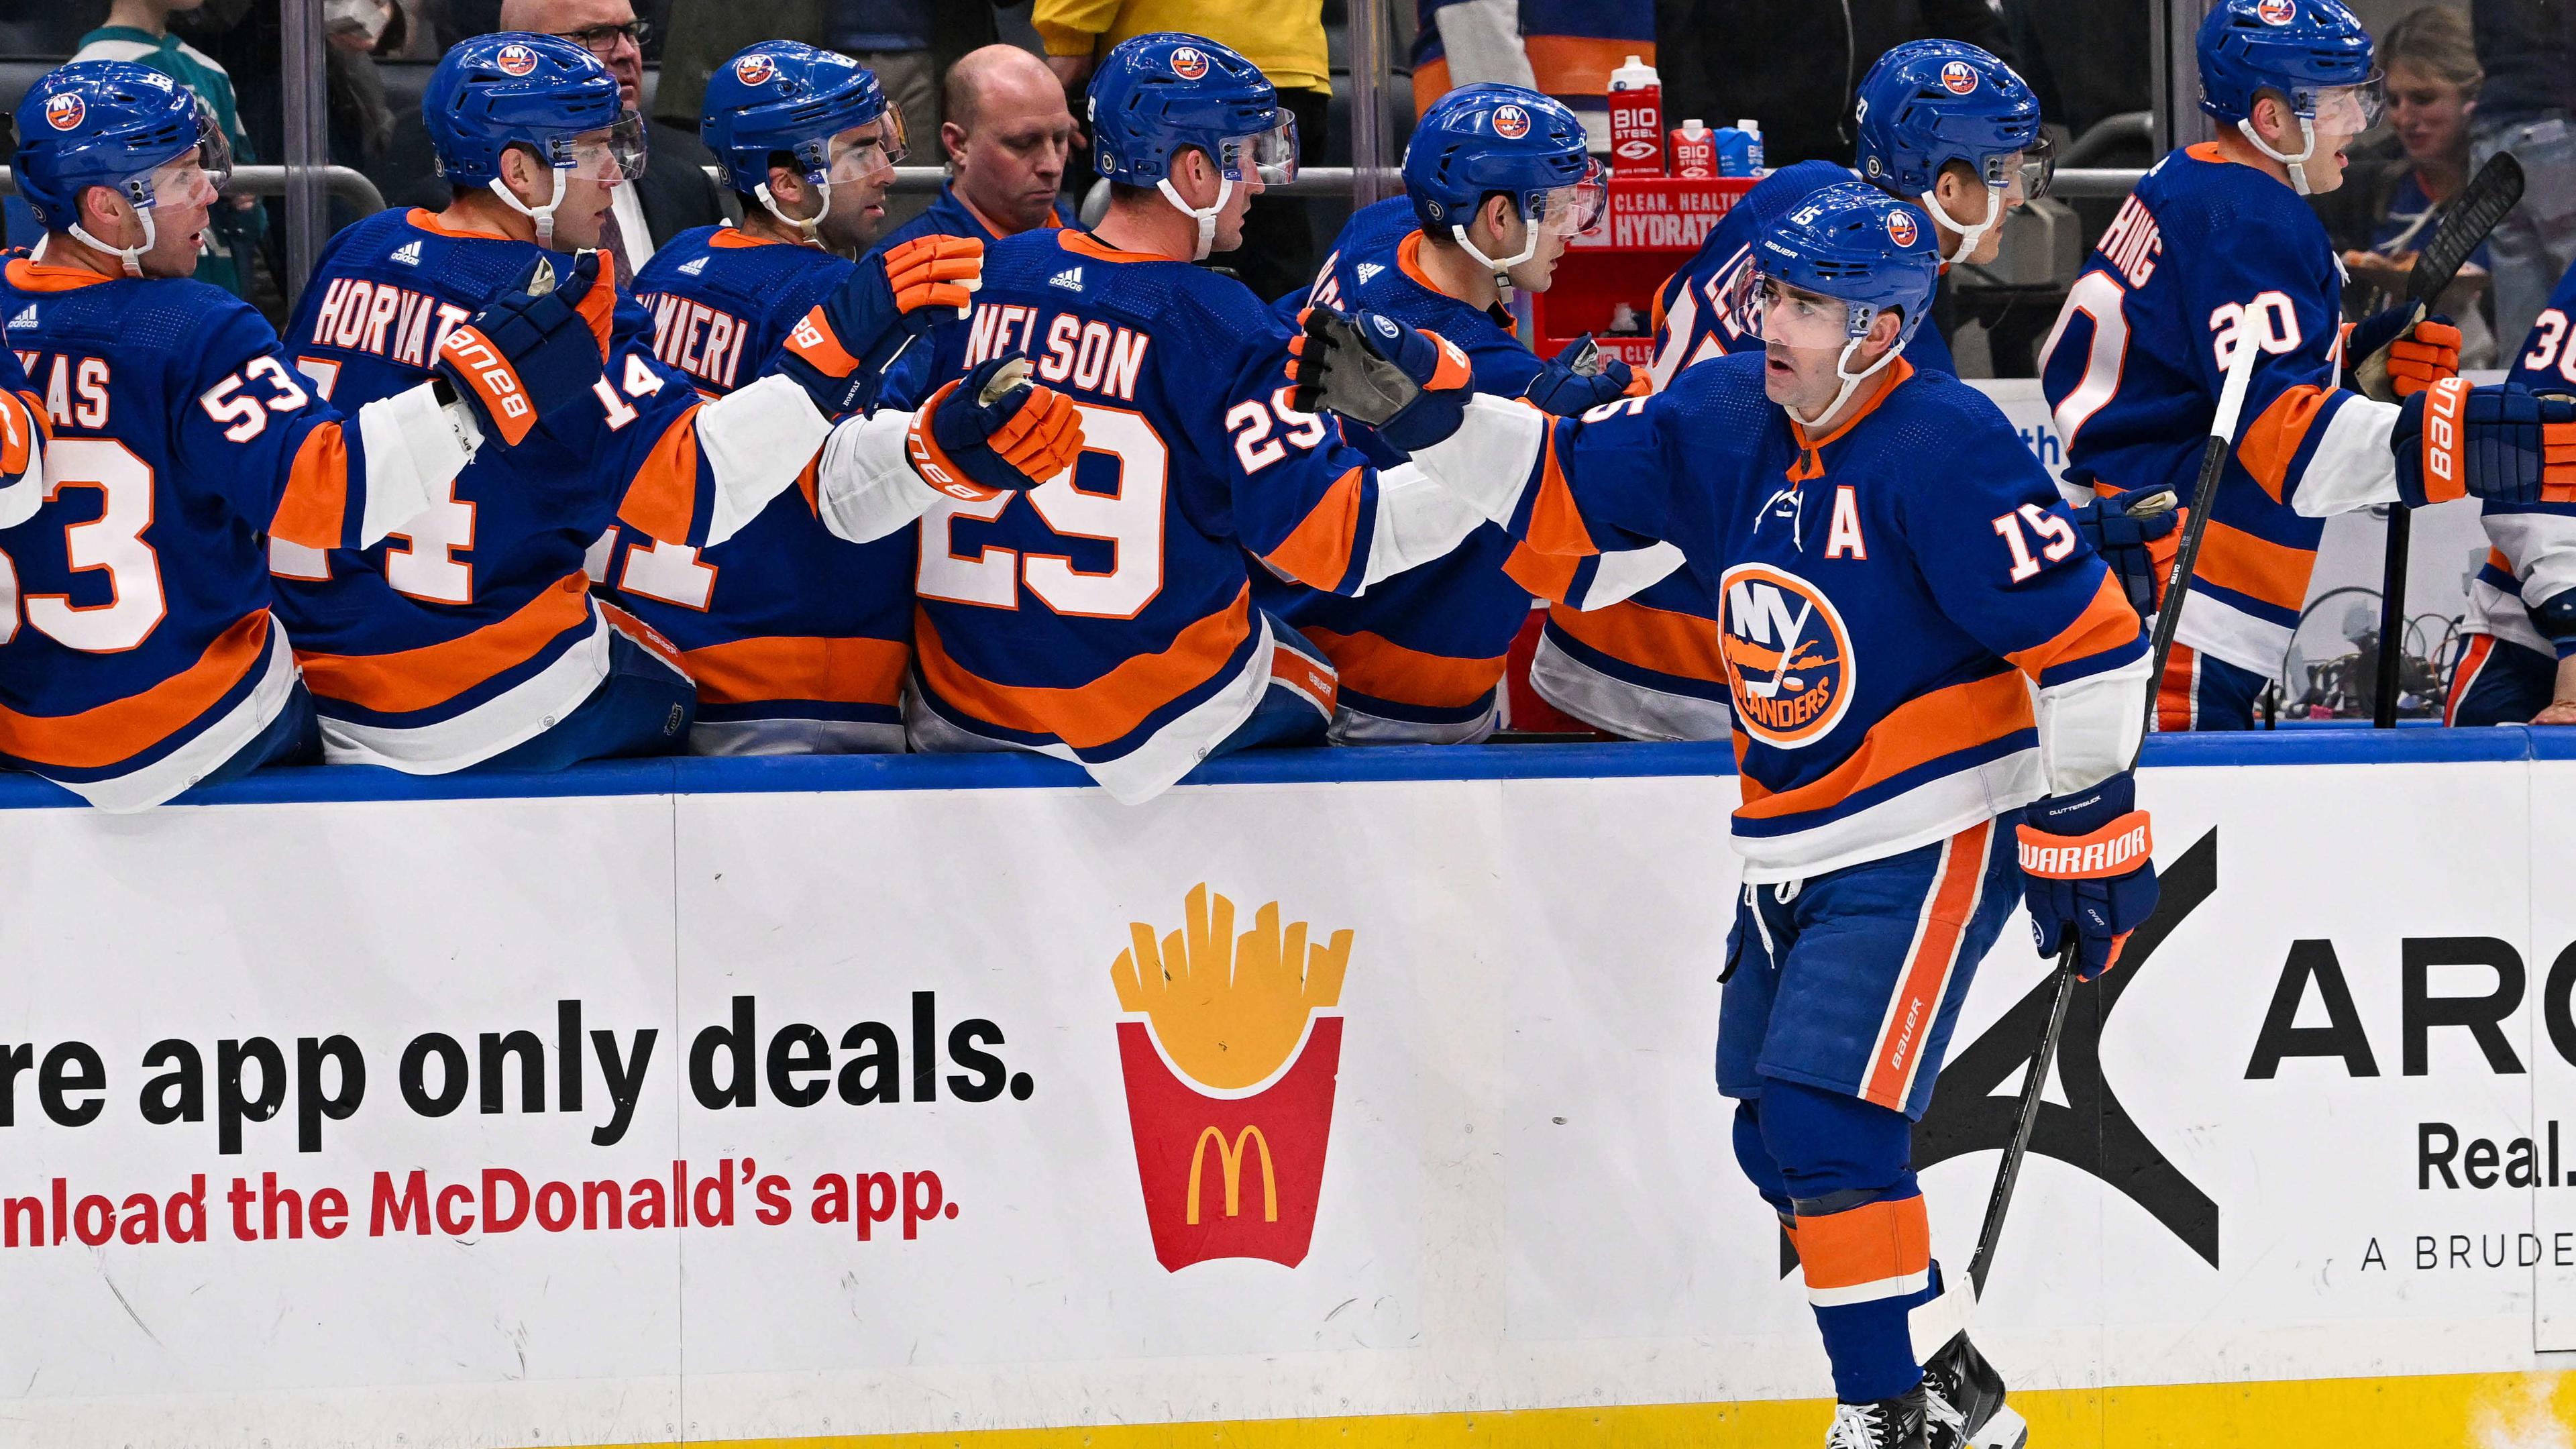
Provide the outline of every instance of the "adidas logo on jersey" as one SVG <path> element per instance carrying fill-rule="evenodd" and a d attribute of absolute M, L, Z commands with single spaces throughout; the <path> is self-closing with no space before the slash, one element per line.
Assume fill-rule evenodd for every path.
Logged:
<path fill-rule="evenodd" d="M 1059 272 L 1050 278 L 1050 285 L 1056 287 L 1081 293 L 1084 289 L 1082 269 L 1078 266 Z"/>
<path fill-rule="evenodd" d="M 708 261 L 707 257 L 703 255 L 680 266 L 677 270 L 683 275 L 697 276 L 702 274 Z"/>
<path fill-rule="evenodd" d="M 390 261 L 412 266 L 418 266 L 421 260 L 422 246 L 420 240 L 413 240 L 396 249 L 391 255 Z"/>
<path fill-rule="evenodd" d="M 7 327 L 12 329 L 25 328 L 34 328 L 37 324 L 37 306 L 30 304 L 8 321 Z"/>
<path fill-rule="evenodd" d="M 1356 267 L 1356 280 L 1361 285 L 1365 285 L 1375 277 L 1386 269 L 1384 265 L 1372 262 L 1363 262 Z"/>

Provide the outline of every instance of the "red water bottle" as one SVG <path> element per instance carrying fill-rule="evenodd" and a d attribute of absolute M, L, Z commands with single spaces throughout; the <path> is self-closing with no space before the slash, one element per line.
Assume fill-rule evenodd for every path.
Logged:
<path fill-rule="evenodd" d="M 1690 119 L 1670 134 L 1673 176 L 1689 179 L 1714 179 L 1718 174 L 1716 134 L 1699 119 Z"/>
<path fill-rule="evenodd" d="M 1607 103 L 1610 118 L 1612 175 L 1661 177 L 1665 172 L 1659 77 L 1654 67 L 1633 55 L 1610 75 Z"/>

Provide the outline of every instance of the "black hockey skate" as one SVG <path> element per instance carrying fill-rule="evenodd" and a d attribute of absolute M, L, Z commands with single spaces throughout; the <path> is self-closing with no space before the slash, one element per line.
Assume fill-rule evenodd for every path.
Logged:
<path fill-rule="evenodd" d="M 1928 1436 L 1929 1415 L 1933 1401 L 1926 1382 L 1902 1396 L 1867 1404 L 1838 1403 L 1825 1449 L 1929 1449 L 1933 1442 Z"/>
<path fill-rule="evenodd" d="M 1930 1449 L 2025 1449 L 2028 1428 L 2020 1415 L 2006 1404 L 2006 1388 L 1999 1374 L 1962 1332 L 1951 1338 L 1925 1366 L 1925 1386 L 1930 1395 L 1928 1442 Z"/>

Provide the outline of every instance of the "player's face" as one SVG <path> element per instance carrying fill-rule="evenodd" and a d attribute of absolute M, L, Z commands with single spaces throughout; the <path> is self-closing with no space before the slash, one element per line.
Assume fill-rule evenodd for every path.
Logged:
<path fill-rule="evenodd" d="M 182 278 L 194 275 L 212 209 L 218 202 L 218 185 L 202 163 L 200 151 L 163 164 L 152 173 L 150 184 L 155 203 L 151 208 L 153 244 L 137 261 L 145 277 Z M 121 246 L 140 245 L 144 230 L 140 212 L 121 197 L 110 203 L 116 219 L 100 239 Z"/>
<path fill-rule="evenodd" d="M 1996 173 L 2006 180 L 2001 188 L 1990 185 L 1962 162 L 1944 167 L 1934 192 L 1941 214 L 1939 220 L 1943 255 L 1948 256 L 1965 230 L 1985 223 L 1991 206 L 1995 208 L 1996 224 L 1982 233 L 1975 248 L 1960 261 L 1977 266 L 1993 262 L 1999 254 L 2005 237 L 2001 218 L 2027 205 L 2030 198 L 2026 176 L 2030 169 L 2022 152 L 1996 162 Z"/>
<path fill-rule="evenodd" d="M 1812 416 L 1831 403 L 1841 387 L 1836 368 L 1848 339 L 1849 310 L 1844 302 L 1764 277 L 1756 283 L 1754 317 L 1764 344 L 1766 397 L 1805 416 Z"/>
<path fill-rule="evenodd" d="M 830 250 L 853 254 L 870 246 L 884 227 L 885 198 L 903 152 L 901 123 L 891 107 L 886 117 L 839 133 L 832 141 L 831 200 L 820 228 L 820 238 Z"/>
<path fill-rule="evenodd" d="M 2471 107 L 2461 86 L 2441 78 L 2411 61 L 2399 61 L 2390 67 L 2386 84 L 2391 118 L 2409 160 L 2418 163 L 2456 161 L 2466 156 L 2467 115 Z"/>

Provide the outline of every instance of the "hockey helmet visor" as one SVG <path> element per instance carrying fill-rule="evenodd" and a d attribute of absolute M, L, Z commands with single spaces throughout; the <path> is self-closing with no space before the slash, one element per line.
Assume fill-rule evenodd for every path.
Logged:
<path fill-rule="evenodd" d="M 2360 135 L 2378 124 L 2385 110 L 2384 74 L 2375 68 L 2363 82 L 2351 85 L 2316 88 L 2301 87 L 2289 94 L 2294 112 L 2311 120 L 2317 132 L 2348 136 Z"/>
<path fill-rule="evenodd" d="M 610 184 L 635 180 L 644 173 L 647 155 L 644 127 L 641 117 L 630 110 L 606 128 L 548 138 L 546 159 L 549 165 L 568 174 L 569 178 Z"/>
<path fill-rule="evenodd" d="M 126 178 L 117 189 L 136 207 L 154 206 L 165 199 L 182 206 L 202 197 L 209 202 L 227 188 L 235 164 L 229 142 L 211 108 L 200 98 L 196 104 L 196 147 L 166 161 L 141 176 Z"/>
<path fill-rule="evenodd" d="M 1607 185 L 1597 160 L 1589 160 L 1582 180 L 1570 185 L 1555 187 L 1534 195 L 1532 220 L 1543 234 L 1560 237 L 1590 235 L 1600 230 L 1606 215 Z"/>
<path fill-rule="evenodd" d="M 1298 169 L 1298 134 L 1294 116 L 1283 107 L 1276 112 L 1277 123 L 1268 130 L 1248 135 L 1228 138 L 1218 143 L 1215 160 L 1223 177 L 1230 180 L 1256 179 L 1265 186 L 1286 184 L 1295 180 Z"/>
<path fill-rule="evenodd" d="M 1849 342 L 1866 335 L 1877 309 L 1805 289 L 1757 266 L 1739 270 L 1720 306 L 1720 314 L 1740 320 L 1747 334 L 1765 343 L 1803 351 L 1838 352 Z"/>

